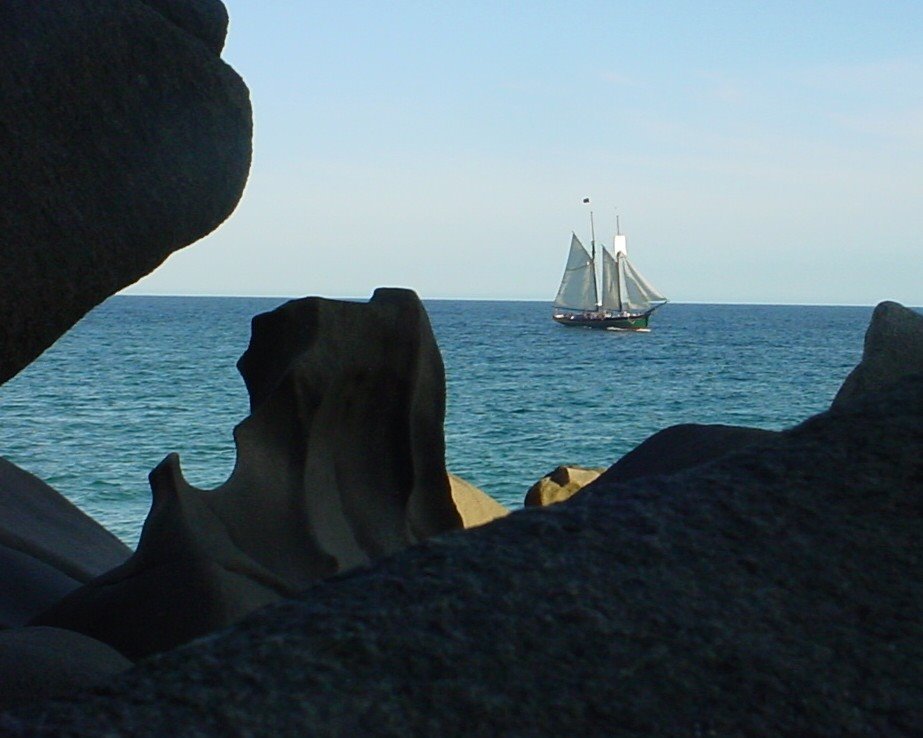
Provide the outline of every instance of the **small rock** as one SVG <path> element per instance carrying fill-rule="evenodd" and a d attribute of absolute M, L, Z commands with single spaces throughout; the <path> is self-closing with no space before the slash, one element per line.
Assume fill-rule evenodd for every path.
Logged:
<path fill-rule="evenodd" d="M 604 470 L 570 466 L 558 466 L 557 468 L 534 484 L 528 491 L 524 500 L 524 506 L 544 506 L 567 500 L 585 486 L 598 478 Z"/>
<path fill-rule="evenodd" d="M 465 529 L 478 526 L 509 514 L 509 510 L 490 496 L 465 480 L 453 474 L 449 474 L 452 497 Z"/>

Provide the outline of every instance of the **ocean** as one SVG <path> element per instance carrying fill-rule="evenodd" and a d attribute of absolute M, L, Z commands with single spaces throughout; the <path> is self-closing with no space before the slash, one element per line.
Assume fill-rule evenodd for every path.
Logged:
<path fill-rule="evenodd" d="M 872 307 L 668 304 L 654 315 L 650 333 L 604 332 L 559 326 L 550 319 L 550 303 L 540 302 L 438 300 L 425 302 L 446 367 L 447 413 L 445 428 L 448 468 L 511 508 L 519 507 L 529 486 L 560 464 L 607 467 L 657 430 L 682 422 L 721 423 L 783 430 L 827 408 L 846 375 L 859 360 Z M 187 481 L 206 490 L 224 483 L 234 466 L 233 427 L 248 414 L 248 395 L 234 364 L 248 345 L 251 316 L 282 304 L 283 298 L 114 296 L 94 310 L 27 369 L 0 388 L 0 455 L 44 480 L 133 547 L 151 503 L 147 474 L 168 452 L 178 452 Z"/>

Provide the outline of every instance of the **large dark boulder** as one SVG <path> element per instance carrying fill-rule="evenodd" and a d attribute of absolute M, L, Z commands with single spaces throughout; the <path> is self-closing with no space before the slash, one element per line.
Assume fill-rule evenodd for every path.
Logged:
<path fill-rule="evenodd" d="M 54 696 L 66 695 L 93 686 L 104 685 L 112 675 L 127 669 L 133 664 L 112 648 L 76 632 L 43 627 L 26 627 L 0 631 L 0 710 L 36 703 Z"/>
<path fill-rule="evenodd" d="M 229 19 L 226 9 L 220 0 L 140 0 L 157 11 L 180 28 L 202 41 L 218 55 L 223 49 Z"/>
<path fill-rule="evenodd" d="M 247 88 L 237 74 L 218 57 L 227 22 L 222 6 L 212 0 L 69 0 L 65 2 L 6 1 L 0 4 L 0 350 L 0 384 L 21 370 L 96 304 L 153 270 L 172 252 L 203 237 L 228 217 L 241 196 L 251 161 L 251 112 Z"/>
<path fill-rule="evenodd" d="M 923 378 L 907 376 L 777 435 L 668 475 L 643 475 L 623 484 L 596 482 L 565 503 L 524 510 L 474 530 L 437 537 L 377 563 L 316 584 L 297 598 L 265 609 L 221 634 L 147 661 L 99 690 L 0 718 L 0 730 L 11 736 L 285 735 L 770 736 L 909 736 L 923 733 Z"/>
<path fill-rule="evenodd" d="M 378 290 L 368 304 L 310 298 L 291 302 L 254 318 L 251 342 L 238 364 L 251 398 L 251 415 L 235 429 L 238 458 L 232 477 L 217 490 L 203 491 L 190 486 L 182 477 L 177 455 L 170 455 L 151 475 L 153 503 L 136 551 L 128 561 L 76 591 L 35 619 L 32 623 L 72 629 L 109 644 L 133 659 L 170 648 L 236 621 L 259 606 L 296 594 L 319 578 L 361 565 L 434 535 L 463 525 L 446 471 L 443 426 L 445 407 L 444 368 L 425 312 L 417 296 L 407 290 Z M 474 489 L 458 491 L 470 525 L 487 519 Z"/>
<path fill-rule="evenodd" d="M 774 438 L 777 432 L 757 428 L 716 424 L 709 425 L 697 424 L 679 424 L 657 432 L 624 456 L 601 475 L 599 482 L 612 484 L 627 482 L 648 476 L 672 474 L 710 461 L 743 447 Z"/>
<path fill-rule="evenodd" d="M 125 561 L 131 553 L 130 549 L 45 483 L 0 457 L 0 628 L 22 625 L 58 601 L 70 592 Z"/>

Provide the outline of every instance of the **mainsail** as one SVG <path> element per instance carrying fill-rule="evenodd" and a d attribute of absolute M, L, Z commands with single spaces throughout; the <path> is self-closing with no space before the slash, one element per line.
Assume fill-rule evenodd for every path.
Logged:
<path fill-rule="evenodd" d="M 617 262 L 605 247 L 602 248 L 602 276 L 601 305 L 602 309 L 608 311 L 621 312 L 622 308 L 619 272 Z"/>
<path fill-rule="evenodd" d="M 594 261 L 576 236 L 573 234 L 567 262 L 559 290 L 554 302 L 556 308 L 567 310 L 590 311 L 597 309 L 598 300 L 596 285 Z"/>

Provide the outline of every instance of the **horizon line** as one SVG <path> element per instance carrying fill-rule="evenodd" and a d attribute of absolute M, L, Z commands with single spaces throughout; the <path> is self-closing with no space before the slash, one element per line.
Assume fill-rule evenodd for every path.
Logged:
<path fill-rule="evenodd" d="M 118 292 L 110 297 L 173 298 L 191 298 L 291 300 L 307 297 L 320 297 L 324 299 L 351 301 L 366 301 L 372 297 L 348 296 L 306 295 L 299 296 L 271 294 L 243 294 L 169 293 L 127 293 Z M 708 301 L 704 300 L 671 300 L 665 304 L 686 305 L 748 306 L 784 307 L 856 307 L 873 308 L 882 302 L 896 302 L 912 309 L 923 310 L 923 305 L 908 305 L 896 300 L 884 299 L 875 303 L 789 302 Z M 552 300 L 533 298 L 454 297 L 420 297 L 421 302 L 502 302 L 525 303 L 543 303 L 552 304 Z"/>

